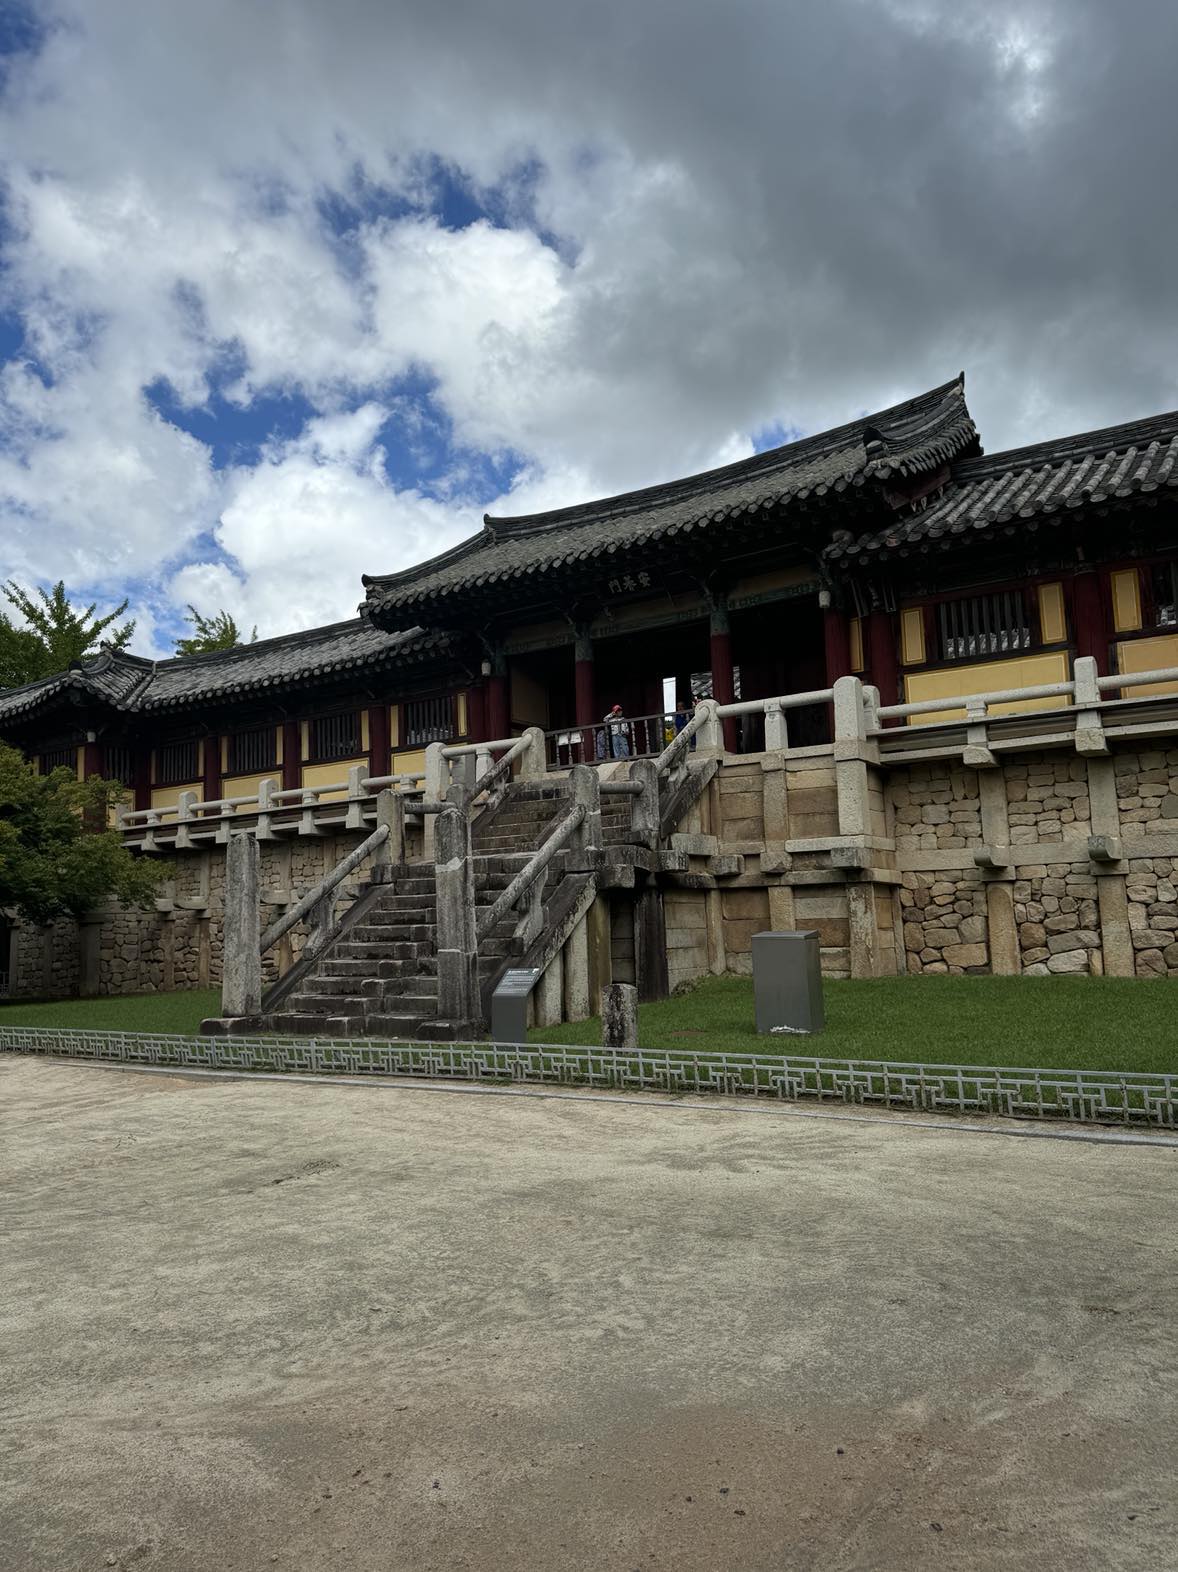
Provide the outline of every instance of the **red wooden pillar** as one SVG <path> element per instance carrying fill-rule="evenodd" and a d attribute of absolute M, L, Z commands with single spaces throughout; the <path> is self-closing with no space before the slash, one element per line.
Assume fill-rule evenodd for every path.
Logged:
<path fill-rule="evenodd" d="M 494 741 L 504 739 L 510 735 L 509 683 L 505 656 L 500 652 L 496 652 L 491 661 L 487 682 L 487 727 L 490 735 L 486 740 Z"/>
<path fill-rule="evenodd" d="M 871 612 L 867 620 L 867 662 L 872 684 L 879 689 L 881 706 L 898 703 L 899 679 L 894 620 L 892 614 L 878 607 Z"/>
<path fill-rule="evenodd" d="M 1109 629 L 1103 586 L 1100 575 L 1094 570 L 1078 574 L 1073 581 L 1073 612 L 1076 655 L 1096 658 L 1098 671 L 1105 673 L 1108 663 Z"/>
<path fill-rule="evenodd" d="M 384 704 L 368 707 L 369 748 L 368 753 L 368 766 L 369 776 L 382 777 L 390 773 L 390 740 L 388 706 Z"/>
<path fill-rule="evenodd" d="M 83 748 L 83 779 L 102 776 L 104 769 L 104 749 L 92 736 L 88 736 Z"/>
<path fill-rule="evenodd" d="M 202 796 L 203 802 L 212 802 L 220 799 L 222 790 L 221 751 L 221 739 L 217 732 L 205 737 L 203 748 L 203 765 Z"/>
<path fill-rule="evenodd" d="M 142 811 L 151 808 L 152 764 L 152 752 L 150 744 L 139 744 L 135 746 L 134 763 L 134 805 L 136 810 Z"/>
<path fill-rule="evenodd" d="M 726 602 L 718 597 L 711 609 L 709 630 L 712 697 L 721 705 L 734 703 L 734 667 L 729 619 Z M 735 718 L 728 717 L 721 722 L 725 752 L 735 752 L 737 747 L 737 731 Z"/>
<path fill-rule="evenodd" d="M 593 645 L 588 628 L 581 625 L 576 632 L 574 650 L 575 721 L 582 728 L 580 756 L 579 762 L 592 763 L 595 758 L 594 735 L 598 717 Z"/>
<path fill-rule="evenodd" d="M 299 722 L 287 720 L 283 724 L 282 790 L 295 789 L 301 785 L 302 746 L 301 728 Z"/>
<path fill-rule="evenodd" d="M 849 618 L 844 611 L 833 606 L 826 606 L 823 610 L 823 621 L 826 679 L 827 685 L 832 687 L 838 679 L 851 673 Z"/>
<path fill-rule="evenodd" d="M 467 741 L 477 743 L 486 740 L 485 693 L 482 683 L 475 683 L 466 689 Z"/>

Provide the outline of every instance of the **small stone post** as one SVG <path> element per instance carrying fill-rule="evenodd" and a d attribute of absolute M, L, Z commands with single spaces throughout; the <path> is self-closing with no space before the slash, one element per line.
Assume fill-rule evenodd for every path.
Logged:
<path fill-rule="evenodd" d="M 378 828 L 383 825 L 388 827 L 389 835 L 384 844 L 378 848 L 374 860 L 375 866 L 384 868 L 403 864 L 406 859 L 405 836 L 405 814 L 404 799 L 401 794 L 386 788 L 378 793 L 376 801 L 376 824 Z"/>
<path fill-rule="evenodd" d="M 223 947 L 222 1013 L 226 1017 L 252 1017 L 261 1014 L 261 973 L 259 892 L 260 852 L 256 837 L 238 830 L 230 836 L 226 851 Z"/>
<path fill-rule="evenodd" d="M 610 1050 L 634 1051 L 638 1048 L 638 1021 L 637 1017 L 638 995 L 637 988 L 632 984 L 615 983 L 602 990 L 601 1001 L 602 1035 L 603 1047 Z"/>
<path fill-rule="evenodd" d="M 778 700 L 769 699 L 765 701 L 764 712 L 764 738 L 766 752 L 780 751 L 785 752 L 788 748 L 788 728 L 786 712 Z"/>
<path fill-rule="evenodd" d="M 431 742 L 425 749 L 425 774 L 423 796 L 426 803 L 444 800 L 450 781 L 449 763 L 443 756 L 444 744 Z M 435 816 L 426 811 L 423 823 L 423 854 L 426 861 L 432 860 L 435 854 L 434 847 L 436 829 Z"/>
<path fill-rule="evenodd" d="M 477 961 L 475 927 L 475 912 L 469 820 L 464 811 L 449 805 L 435 816 L 434 858 L 437 911 L 438 1018 L 468 1027 L 480 1014 L 477 998 Z"/>
<path fill-rule="evenodd" d="M 584 806 L 585 815 L 574 839 L 574 844 L 583 855 L 602 846 L 602 831 L 600 778 L 596 768 L 582 763 L 571 767 L 569 774 L 573 804 Z"/>
<path fill-rule="evenodd" d="M 700 707 L 704 714 L 704 718 L 695 736 L 697 745 L 696 749 L 697 755 L 712 756 L 722 755 L 724 751 L 724 741 L 722 725 L 717 713 L 718 705 L 714 699 L 702 700 Z M 687 755 L 685 751 L 680 757 L 681 767 L 686 765 Z"/>
<path fill-rule="evenodd" d="M 529 745 L 519 756 L 519 779 L 535 779 L 544 776 L 547 768 L 546 753 L 546 742 L 543 730 L 538 727 L 530 726 L 525 729 L 524 736 L 529 740 Z"/>
<path fill-rule="evenodd" d="M 630 763 L 629 780 L 642 786 L 641 795 L 631 797 L 631 832 L 635 843 L 654 849 L 658 847 L 660 823 L 659 786 L 657 764 L 654 759 L 636 759 Z"/>

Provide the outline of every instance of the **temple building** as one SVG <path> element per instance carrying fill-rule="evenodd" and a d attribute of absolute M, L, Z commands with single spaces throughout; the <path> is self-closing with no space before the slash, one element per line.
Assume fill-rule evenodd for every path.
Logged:
<path fill-rule="evenodd" d="M 1142 684 L 1107 682 L 1091 703 L 1157 702 L 1178 691 L 1178 542 L 1178 412 L 987 456 L 958 378 L 893 407 L 699 475 L 537 515 L 486 519 L 479 534 L 435 558 L 395 574 L 366 576 L 359 618 L 218 653 L 156 661 L 104 650 L 62 673 L 0 694 L 0 734 L 44 773 L 61 766 L 122 780 L 134 798 L 127 839 L 152 851 L 165 823 L 178 850 L 212 834 L 211 819 L 256 812 L 261 827 L 318 834 L 311 810 L 349 798 L 351 831 L 369 822 L 354 804 L 362 779 L 426 791 L 427 749 L 441 743 L 454 752 L 529 734 L 551 779 L 576 766 L 663 755 L 701 697 L 721 707 L 717 746 L 733 802 L 746 800 L 741 761 L 779 762 L 785 734 L 754 701 L 788 695 L 788 767 L 798 769 L 789 828 L 716 831 L 709 865 L 668 819 L 646 874 L 699 890 L 728 874 L 750 891 L 836 878 L 832 857 L 851 814 L 805 802 L 821 767 L 834 769 L 835 683 L 857 677 L 868 700 L 866 761 L 926 736 L 923 759 L 937 758 L 939 732 L 975 717 L 970 696 L 989 694 L 989 718 L 1063 712 L 1104 679 L 1142 675 Z M 880 889 L 921 870 L 970 864 L 962 836 L 939 837 L 940 863 L 914 861 L 939 818 L 964 818 L 936 787 L 920 847 L 902 848 L 912 790 L 871 785 L 878 823 L 860 834 Z M 872 969 L 904 969 L 898 935 L 905 907 L 897 894 L 892 929 L 872 951 Z M 938 750 L 969 768 L 998 756 L 963 730 Z M 855 971 L 843 915 L 824 942 L 832 971 Z M 1030 938 L 999 969 L 1047 966 L 1057 950 Z M 940 940 L 912 940 L 907 969 L 942 968 Z M 947 970 L 992 965 L 993 942 L 967 943 Z M 1163 765 L 1142 766 L 1142 802 L 1178 797 L 1146 775 Z M 1168 956 L 1153 969 L 1178 971 L 1178 946 L 1158 942 L 1145 953 Z M 1010 839 L 1024 839 L 1016 784 L 1009 789 Z M 1065 734 L 1058 725 L 1039 741 L 1056 748 Z M 1091 727 L 1074 718 L 1075 736 L 1092 741 Z M 1063 809 L 1065 841 L 1080 824 Z M 828 862 L 789 869 L 791 856 Z"/>
<path fill-rule="evenodd" d="M 314 783 L 362 761 L 374 776 L 421 769 L 427 743 L 506 737 L 534 724 L 548 734 L 552 766 L 596 759 L 603 712 L 617 702 L 630 720 L 633 752 L 659 753 L 665 737 L 664 713 L 704 692 L 720 702 L 827 688 L 844 673 L 862 674 L 886 703 L 1063 681 L 1076 655 L 1094 656 L 1100 672 L 1131 672 L 1178 664 L 1175 576 L 1178 548 L 1169 489 L 1178 483 L 1178 413 L 985 457 L 960 378 L 893 408 L 704 474 L 540 515 L 487 519 L 477 537 L 400 574 L 367 577 L 362 619 L 268 640 L 223 653 L 155 662 L 105 651 L 69 671 L 0 695 L 0 733 L 47 769 L 64 764 L 122 779 L 141 808 L 171 805 L 185 789 L 207 799 L 248 794 L 268 774 L 290 787 Z M 790 726 L 795 742 L 826 740 L 828 708 L 818 703 Z M 726 747 L 750 753 L 763 744 L 757 721 L 725 722 Z"/>

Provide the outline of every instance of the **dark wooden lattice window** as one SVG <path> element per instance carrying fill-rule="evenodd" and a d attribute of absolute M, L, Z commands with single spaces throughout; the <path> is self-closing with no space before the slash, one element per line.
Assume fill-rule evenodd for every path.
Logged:
<path fill-rule="evenodd" d="M 355 711 L 318 718 L 310 722 L 310 751 L 312 759 L 324 761 L 357 757 L 361 751 L 361 732 L 359 715 Z"/>
<path fill-rule="evenodd" d="M 942 659 L 949 661 L 1012 653 L 1031 648 L 1032 632 L 1026 597 L 1021 590 L 1012 590 L 942 602 L 938 608 L 939 630 Z"/>
<path fill-rule="evenodd" d="M 197 781 L 199 775 L 199 746 L 196 740 L 166 743 L 158 749 L 157 783 L 162 785 L 181 784 Z"/>
<path fill-rule="evenodd" d="M 451 741 L 456 735 L 455 701 L 453 695 L 422 699 L 407 702 L 404 707 L 404 732 L 403 745 L 409 747 L 421 747 L 430 743 Z"/>
<path fill-rule="evenodd" d="M 57 769 L 66 768 L 76 772 L 77 766 L 77 748 L 73 745 L 45 749 L 40 755 L 40 773 L 45 776 Z"/>
<path fill-rule="evenodd" d="M 232 775 L 254 773 L 271 769 L 276 766 L 276 731 L 274 725 L 235 733 L 229 738 L 228 759 L 228 773 Z"/>
<path fill-rule="evenodd" d="M 1151 626 L 1157 629 L 1167 629 L 1178 626 L 1178 565 L 1166 563 L 1157 565 L 1148 570 L 1149 582 L 1148 608 L 1151 616 Z"/>
<path fill-rule="evenodd" d="M 104 763 L 103 774 L 107 779 L 116 781 L 128 788 L 133 788 L 135 768 L 132 751 L 128 746 L 107 744 L 104 751 Z"/>

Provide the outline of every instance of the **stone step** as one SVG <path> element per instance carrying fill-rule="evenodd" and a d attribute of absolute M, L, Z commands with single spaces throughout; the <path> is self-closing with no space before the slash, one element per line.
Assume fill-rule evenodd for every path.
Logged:
<path fill-rule="evenodd" d="M 284 1003 L 290 1013 L 320 1017 L 346 1015 L 353 1016 L 365 1014 L 369 1001 L 364 995 L 344 995 L 308 990 L 291 994 Z"/>
<path fill-rule="evenodd" d="M 281 1011 L 263 1016 L 263 1031 L 281 1034 L 344 1037 L 365 1035 L 368 1029 L 366 1018 L 362 1015 L 349 1016 L 345 1015 L 321 1016 L 291 1011 Z"/>
<path fill-rule="evenodd" d="M 347 937 L 339 941 L 336 950 L 347 954 L 347 947 L 354 944 L 364 945 L 364 953 L 392 954 L 392 945 L 401 942 L 419 942 L 433 945 L 437 926 L 432 923 L 399 923 L 379 926 L 375 925 L 361 924 L 350 930 Z"/>
<path fill-rule="evenodd" d="M 426 1017 L 405 1013 L 373 1013 L 366 1018 L 368 1032 L 373 1036 L 406 1039 L 420 1038 L 427 1035 L 423 1028 L 427 1024 Z"/>
<path fill-rule="evenodd" d="M 438 979 L 436 975 L 411 974 L 398 978 L 367 978 L 360 986 L 365 999 L 395 1000 L 399 1002 L 407 997 L 416 1000 L 432 999 L 436 1002 L 438 990 Z"/>

